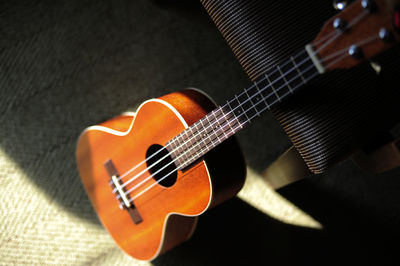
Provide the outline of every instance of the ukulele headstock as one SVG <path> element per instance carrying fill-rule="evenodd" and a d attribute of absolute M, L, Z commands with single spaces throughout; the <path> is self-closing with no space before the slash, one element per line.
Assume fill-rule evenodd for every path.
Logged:
<path fill-rule="evenodd" d="M 316 57 L 312 59 L 317 61 L 317 67 L 321 73 L 335 69 L 345 69 L 350 68 L 360 63 L 366 59 L 373 57 L 394 46 L 400 42 L 400 0 L 359 0 L 354 2 L 337 15 L 328 20 L 312 43 L 306 47 L 311 55 Z"/>

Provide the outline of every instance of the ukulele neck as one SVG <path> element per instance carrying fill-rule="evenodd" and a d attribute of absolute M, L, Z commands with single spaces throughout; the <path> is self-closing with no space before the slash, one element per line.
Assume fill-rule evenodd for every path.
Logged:
<path fill-rule="evenodd" d="M 313 78 L 319 74 L 317 69 L 305 49 L 288 60 L 284 63 L 271 69 L 257 79 L 253 84 L 231 99 L 224 105 L 218 107 L 201 119 L 186 129 L 167 143 L 166 147 L 173 158 L 178 169 L 182 170 L 200 158 L 216 146 L 231 136 L 235 134 L 258 117 L 265 111 L 269 110 L 277 104 L 283 101 Z"/>

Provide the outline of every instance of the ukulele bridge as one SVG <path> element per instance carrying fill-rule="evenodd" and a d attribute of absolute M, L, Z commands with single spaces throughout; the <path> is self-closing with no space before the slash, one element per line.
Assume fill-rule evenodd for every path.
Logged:
<path fill-rule="evenodd" d="M 126 209 L 130 215 L 132 219 L 135 224 L 142 222 L 142 218 L 139 212 L 134 204 L 129 198 L 129 197 L 126 193 L 125 189 L 124 189 L 121 184 L 119 179 L 118 181 L 119 174 L 116 169 L 111 159 L 108 159 L 104 164 L 105 167 L 111 179 L 110 184 L 112 191 L 115 187 L 117 191 L 113 194 L 121 196 L 120 197 L 116 199 L 118 200 L 120 208 L 122 209 Z"/>
<path fill-rule="evenodd" d="M 116 175 L 112 175 L 111 178 L 111 180 L 116 188 L 118 193 L 119 193 L 120 197 L 122 198 L 123 202 L 127 208 L 131 207 L 131 205 L 122 187 L 117 178 L 119 177 Z"/>

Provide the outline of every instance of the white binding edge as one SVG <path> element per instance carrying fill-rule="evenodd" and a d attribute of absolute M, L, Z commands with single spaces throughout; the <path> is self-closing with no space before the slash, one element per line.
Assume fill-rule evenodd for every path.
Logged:
<path fill-rule="evenodd" d="M 91 126 L 87 128 L 83 131 L 81 135 L 86 132 L 89 131 L 94 130 L 101 131 L 112 134 L 118 136 L 126 136 L 131 130 L 133 125 L 136 118 L 136 115 L 139 111 L 146 103 L 151 102 L 158 102 L 165 105 L 166 106 L 178 117 L 185 127 L 186 129 L 188 126 L 186 122 L 181 115 L 172 105 L 165 101 L 160 99 L 149 99 L 141 104 L 138 108 L 136 112 L 126 112 L 121 115 L 133 116 L 133 119 L 129 127 L 126 131 L 120 131 L 116 130 L 103 126 L 97 125 Z"/>
<path fill-rule="evenodd" d="M 307 44 L 305 47 L 306 50 L 313 63 L 317 69 L 320 74 L 322 74 L 326 72 L 326 70 L 324 66 L 322 65 L 320 61 L 311 44 Z"/>
<path fill-rule="evenodd" d="M 155 99 L 150 99 L 142 103 L 137 109 L 136 113 L 128 112 L 128 115 L 133 117 L 132 121 L 127 131 L 119 131 L 103 126 L 99 126 L 97 125 L 86 128 L 81 134 L 81 135 L 89 131 L 95 130 L 104 132 L 112 134 L 118 136 L 124 136 L 128 134 L 131 130 L 133 126 L 136 116 L 135 114 L 139 113 L 139 111 L 146 103 L 151 102 L 157 102 L 162 104 L 169 108 L 178 118 L 183 125 L 184 125 L 185 129 L 189 127 L 187 123 L 179 112 L 169 103 L 165 101 L 160 99 L 154 98 Z M 168 213 L 164 221 L 162 232 L 161 240 L 158 248 L 154 256 L 146 260 L 134 258 L 143 261 L 150 261 L 157 257 L 160 253 L 162 247 L 164 243 L 165 233 L 168 220 L 171 215 L 179 215 L 189 217 L 196 217 L 200 215 L 206 211 L 210 206 L 212 199 L 213 192 L 212 187 L 212 183 L 209 172 L 206 162 L 203 159 L 202 161 L 204 164 L 207 174 L 209 180 L 210 188 L 210 194 L 207 206 L 204 209 L 204 210 L 196 214 L 190 215 L 174 212 Z M 214 102 L 209 96 L 200 90 L 191 88 L 190 89 L 197 91 L 201 93 Z M 197 221 L 195 223 L 189 237 L 193 234 L 196 227 Z"/>
<path fill-rule="evenodd" d="M 134 117 L 136 114 L 136 112 L 127 111 L 127 112 L 122 113 L 121 116 L 130 116 Z"/>

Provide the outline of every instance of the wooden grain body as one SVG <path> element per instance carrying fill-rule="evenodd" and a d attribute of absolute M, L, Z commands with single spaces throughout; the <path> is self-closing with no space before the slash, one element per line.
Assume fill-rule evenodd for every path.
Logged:
<path fill-rule="evenodd" d="M 169 94 L 158 99 L 149 100 L 140 106 L 135 116 L 124 115 L 108 121 L 99 126 L 90 127 L 83 132 L 79 140 L 76 153 L 78 167 L 83 185 L 102 223 L 120 247 L 131 256 L 143 260 L 151 260 L 161 253 L 189 238 L 193 231 L 196 223 L 196 217 L 207 209 L 235 195 L 243 185 L 245 176 L 245 166 L 241 152 L 235 139 L 231 138 L 226 141 L 207 154 L 204 159 L 196 163 L 184 172 L 178 171 L 176 183 L 171 187 L 167 188 L 157 184 L 147 171 L 126 187 L 129 188 L 148 178 L 138 189 L 133 191 L 129 196 L 133 197 L 149 186 L 155 185 L 135 200 L 134 202 L 143 219 L 141 223 L 135 225 L 126 210 L 121 210 L 109 184 L 110 178 L 104 166 L 104 162 L 111 159 L 120 175 L 126 172 L 134 166 L 145 160 L 146 152 L 149 147 L 154 144 L 164 145 L 177 134 L 212 110 L 214 106 L 210 100 L 200 92 L 193 90 L 187 90 L 182 92 Z M 145 162 L 122 180 L 125 182 L 147 167 Z"/>

